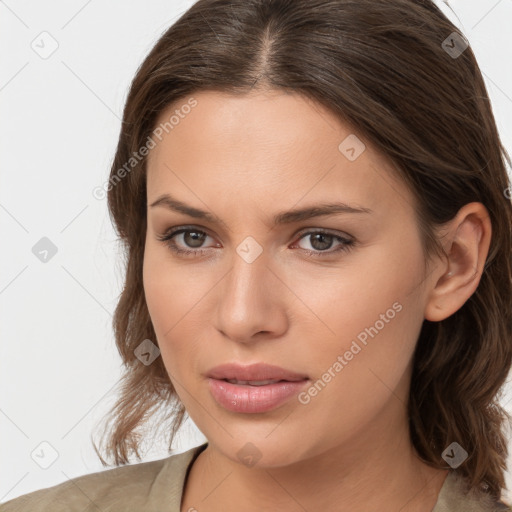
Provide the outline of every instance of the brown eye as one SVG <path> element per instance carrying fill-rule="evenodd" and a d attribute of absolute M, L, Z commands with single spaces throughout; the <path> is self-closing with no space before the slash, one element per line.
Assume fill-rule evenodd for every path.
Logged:
<path fill-rule="evenodd" d="M 334 239 L 333 235 L 328 235 L 321 233 L 316 233 L 308 236 L 312 237 L 310 239 L 311 246 L 316 250 L 322 251 L 328 249 L 332 246 Z"/>
<path fill-rule="evenodd" d="M 203 247 L 204 240 L 209 236 L 206 232 L 190 227 L 189 228 L 183 227 L 172 229 L 162 236 L 157 236 L 157 239 L 161 241 L 170 249 L 174 252 L 179 254 L 192 256 L 196 255 L 200 255 L 205 252 L 207 248 Z"/>
<path fill-rule="evenodd" d="M 312 248 L 312 250 L 306 247 L 302 247 L 308 254 L 316 256 L 323 256 L 322 252 L 326 255 L 332 254 L 341 251 L 348 251 L 355 244 L 354 240 L 349 239 L 323 231 L 316 231 L 314 232 L 309 232 L 305 233 L 301 236 L 300 241 L 309 238 L 309 243 Z M 334 250 L 328 251 L 337 241 L 340 244 Z"/>
<path fill-rule="evenodd" d="M 208 236 L 204 232 L 194 231 L 189 230 L 183 232 L 183 240 L 187 246 L 191 247 L 196 248 L 200 247 L 203 242 L 205 237 Z"/>

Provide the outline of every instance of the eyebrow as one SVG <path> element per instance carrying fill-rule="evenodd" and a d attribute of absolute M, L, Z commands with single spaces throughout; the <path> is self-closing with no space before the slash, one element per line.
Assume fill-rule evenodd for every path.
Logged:
<path fill-rule="evenodd" d="M 274 225 L 289 224 L 298 222 L 312 218 L 322 216 L 343 214 L 366 213 L 370 214 L 375 212 L 368 208 L 352 206 L 341 202 L 335 203 L 323 203 L 303 208 L 280 212 L 274 216 L 273 221 Z M 204 219 L 213 222 L 217 222 L 225 225 L 225 223 L 215 215 L 211 213 L 188 205 L 172 197 L 168 194 L 164 194 L 154 201 L 149 207 L 153 207 L 161 206 L 171 210 L 185 214 L 198 219 Z"/>

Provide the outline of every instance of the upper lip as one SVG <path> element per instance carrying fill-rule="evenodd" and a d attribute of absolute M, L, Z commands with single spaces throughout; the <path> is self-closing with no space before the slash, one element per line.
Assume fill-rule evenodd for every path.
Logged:
<path fill-rule="evenodd" d="M 208 377 L 218 379 L 234 379 L 244 381 L 284 380 L 289 381 L 298 381 L 308 379 L 306 375 L 290 371 L 280 367 L 263 363 L 257 363 L 244 366 L 237 363 L 227 363 L 215 367 L 209 370 L 207 374 Z"/>

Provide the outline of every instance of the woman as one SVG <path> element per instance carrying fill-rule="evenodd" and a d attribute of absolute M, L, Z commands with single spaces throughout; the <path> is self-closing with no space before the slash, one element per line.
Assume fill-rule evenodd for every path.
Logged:
<path fill-rule="evenodd" d="M 508 444 L 503 430 L 510 418 L 497 402 L 512 361 L 512 293 L 510 182 L 505 169 L 506 152 L 501 143 L 481 73 L 466 40 L 430 0 L 199 0 L 160 39 L 137 72 L 126 103 L 120 137 L 108 187 L 109 209 L 127 254 L 126 282 L 114 318 L 117 345 L 126 366 L 123 392 L 111 415 L 115 425 L 108 433 L 106 452 L 119 467 L 26 495 L 4 504 L 1 510 L 245 511 L 284 510 L 439 512 L 509 510 L 501 498 Z M 203 445 L 158 461 L 124 466 L 143 440 L 139 429 L 158 408 L 165 410 L 170 443 L 188 413 L 208 440 Z"/>

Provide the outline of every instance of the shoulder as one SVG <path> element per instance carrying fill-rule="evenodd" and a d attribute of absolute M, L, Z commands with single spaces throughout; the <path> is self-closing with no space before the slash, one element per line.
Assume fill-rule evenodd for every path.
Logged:
<path fill-rule="evenodd" d="M 192 461 L 207 444 L 162 459 L 148 462 L 126 465 L 77 477 L 52 487 L 41 489 L 0 504 L 0 512 L 90 512 L 94 511 L 111 512 L 124 510 L 153 511 L 166 509 L 171 511 L 173 504 L 177 502 L 179 512 L 179 504 L 187 470 Z"/>
<path fill-rule="evenodd" d="M 495 501 L 490 496 L 470 490 L 465 479 L 455 471 L 451 471 L 448 475 L 440 491 L 436 505 L 432 512 L 508 512 L 512 511 L 512 507 L 501 501 Z"/>

